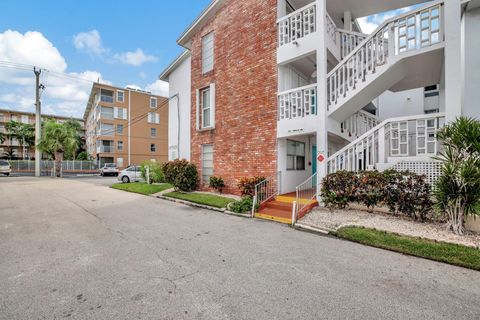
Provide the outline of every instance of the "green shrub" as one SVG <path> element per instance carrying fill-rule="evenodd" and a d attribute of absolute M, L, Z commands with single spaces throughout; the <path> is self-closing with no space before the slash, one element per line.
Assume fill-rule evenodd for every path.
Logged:
<path fill-rule="evenodd" d="M 253 204 L 253 198 L 250 196 L 246 196 L 241 199 L 241 200 L 230 203 L 228 207 L 229 210 L 236 213 L 242 213 L 251 212 Z"/>
<path fill-rule="evenodd" d="M 358 185 L 356 191 L 356 201 L 361 203 L 368 208 L 368 212 L 372 213 L 374 209 L 378 204 L 382 202 L 384 198 L 384 194 L 385 180 L 383 174 L 377 171 L 364 171 L 359 174 L 358 179 Z"/>
<path fill-rule="evenodd" d="M 255 193 L 255 186 L 266 179 L 267 178 L 260 176 L 256 176 L 258 177 L 244 177 L 239 180 L 238 185 L 237 185 L 242 195 L 248 196 L 252 196 L 253 197 Z"/>
<path fill-rule="evenodd" d="M 149 168 L 150 182 L 150 184 L 157 183 L 161 183 L 165 182 L 165 178 L 161 165 L 155 161 L 147 160 L 141 163 L 140 167 L 142 179 L 146 180 L 147 182 L 147 168 Z"/>
<path fill-rule="evenodd" d="M 347 207 L 349 202 L 355 200 L 355 192 L 357 184 L 358 184 L 356 175 L 352 172 L 346 171 L 339 171 L 336 173 L 327 175 L 323 180 L 322 185 L 321 192 L 321 196 L 323 201 L 326 206 L 332 210 L 335 208 L 339 208 L 342 209 Z"/>
<path fill-rule="evenodd" d="M 209 180 L 209 187 L 214 189 L 218 191 L 220 193 L 222 193 L 223 189 L 225 186 L 224 180 L 220 177 L 211 176 Z"/>
<path fill-rule="evenodd" d="M 190 192 L 196 190 L 198 183 L 198 171 L 195 165 L 192 164 L 186 160 L 175 160 L 173 161 L 165 162 L 162 167 L 166 182 L 172 184 L 176 190 L 179 190 L 185 192 Z"/>

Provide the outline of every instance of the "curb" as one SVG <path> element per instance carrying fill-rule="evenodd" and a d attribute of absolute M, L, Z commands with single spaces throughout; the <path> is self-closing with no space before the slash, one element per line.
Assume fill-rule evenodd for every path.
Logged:
<path fill-rule="evenodd" d="M 158 196 L 153 196 L 153 197 L 164 200 L 189 206 L 197 208 L 200 208 L 218 212 L 238 217 L 246 218 L 250 218 L 252 217 L 248 214 L 240 214 L 232 212 L 224 208 L 220 208 L 212 207 L 207 205 L 199 204 L 191 202 L 184 200 L 171 198 L 161 195 L 156 195 Z"/>
<path fill-rule="evenodd" d="M 299 223 L 296 224 L 295 224 L 294 228 L 299 229 L 305 231 L 313 232 L 318 233 L 325 235 L 335 234 L 335 230 L 333 229 L 314 227 L 312 226 Z"/>

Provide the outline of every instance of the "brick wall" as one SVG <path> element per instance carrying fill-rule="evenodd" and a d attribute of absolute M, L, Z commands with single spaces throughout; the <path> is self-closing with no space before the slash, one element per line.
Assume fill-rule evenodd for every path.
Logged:
<path fill-rule="evenodd" d="M 237 183 L 240 178 L 246 176 L 270 176 L 276 172 L 277 161 L 276 151 L 277 97 L 277 68 L 276 61 L 277 33 L 276 29 L 277 9 L 277 0 L 228 0 L 215 17 L 196 34 L 192 41 L 192 98 L 191 133 L 192 142 L 191 159 L 198 166 L 201 176 L 201 152 L 203 144 L 214 144 L 214 175 L 224 178 L 227 187 L 225 192 L 238 194 Z M 196 90 L 206 87 L 211 83 L 216 83 L 216 124 L 214 130 L 200 132 L 196 130 Z M 204 75 L 202 73 L 201 47 L 202 37 L 212 31 L 214 32 L 214 53 L 215 59 L 214 70 Z"/>

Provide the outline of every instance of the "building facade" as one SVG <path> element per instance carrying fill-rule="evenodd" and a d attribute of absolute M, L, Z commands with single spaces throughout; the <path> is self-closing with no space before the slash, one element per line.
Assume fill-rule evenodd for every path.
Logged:
<path fill-rule="evenodd" d="M 0 140 L 0 158 L 24 159 L 27 160 L 34 159 L 35 155 L 35 147 L 22 146 L 20 142 L 15 137 L 11 136 L 7 130 L 7 123 L 11 121 L 15 121 L 20 123 L 29 124 L 33 126 L 35 125 L 35 113 L 4 109 L 0 109 L 0 133 L 5 134 L 5 139 L 2 143 Z M 84 127 L 83 119 L 52 115 L 42 115 L 42 121 L 49 119 L 54 119 L 60 123 L 69 120 L 73 120 L 77 121 Z"/>
<path fill-rule="evenodd" d="M 340 170 L 406 169 L 427 175 L 432 180 L 438 171 L 431 158 L 440 151 L 435 132 L 443 125 L 461 115 L 479 117 L 480 112 L 476 103 L 480 88 L 478 72 L 480 57 L 477 53 L 480 1 L 440 1 L 400 0 L 396 1 L 276 0 L 245 1 L 215 0 L 179 38 L 178 43 L 187 50 L 181 64 L 172 64 L 160 78 L 168 81 L 174 76 L 190 83 L 191 104 L 182 110 L 190 110 L 190 118 L 178 117 L 181 126 L 190 121 L 190 150 L 191 160 L 201 171 L 203 189 L 212 175 L 224 178 L 228 192 L 238 193 L 236 185 L 241 177 L 264 176 L 267 184 L 274 180 L 276 193 L 289 193 L 297 190 L 317 188 L 316 183 L 328 173 Z M 398 15 L 387 19 L 372 34 L 363 34 L 356 19 L 406 7 Z M 178 85 L 181 81 L 170 82 L 171 96 L 186 89 Z"/>
<path fill-rule="evenodd" d="M 168 158 L 168 98 L 157 96 L 150 93 L 130 88 L 119 88 L 102 84 L 94 83 L 84 116 L 86 132 L 86 144 L 88 153 L 101 165 L 108 163 L 114 163 L 120 168 L 124 168 L 130 165 L 139 164 L 145 160 L 154 160 L 158 162 L 165 162 Z"/>

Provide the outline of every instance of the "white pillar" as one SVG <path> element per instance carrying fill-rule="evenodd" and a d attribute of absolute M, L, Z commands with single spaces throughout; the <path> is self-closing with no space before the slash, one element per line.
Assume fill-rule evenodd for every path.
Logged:
<path fill-rule="evenodd" d="M 317 12 L 317 32 L 318 36 L 317 43 L 317 88 L 318 122 L 316 141 L 317 139 L 317 153 L 324 155 L 325 159 L 321 162 L 317 162 L 318 182 L 327 174 L 327 165 L 326 167 L 328 152 L 328 140 L 327 135 L 328 131 L 327 126 L 327 78 L 327 61 L 326 30 L 326 0 L 316 0 Z"/>
<path fill-rule="evenodd" d="M 278 18 L 280 18 L 286 15 L 287 13 L 287 4 L 285 0 L 277 0 L 277 10 Z"/>
<path fill-rule="evenodd" d="M 352 16 L 350 11 L 345 11 L 344 14 L 344 29 L 348 31 L 352 31 Z"/>
<path fill-rule="evenodd" d="M 459 1 L 445 1 L 444 7 L 445 47 L 445 60 L 444 64 L 445 72 L 445 104 L 446 122 L 454 121 L 453 120 L 462 114 L 463 102 L 462 88 L 463 80 L 461 66 L 462 62 L 461 53 L 461 9 Z"/>

